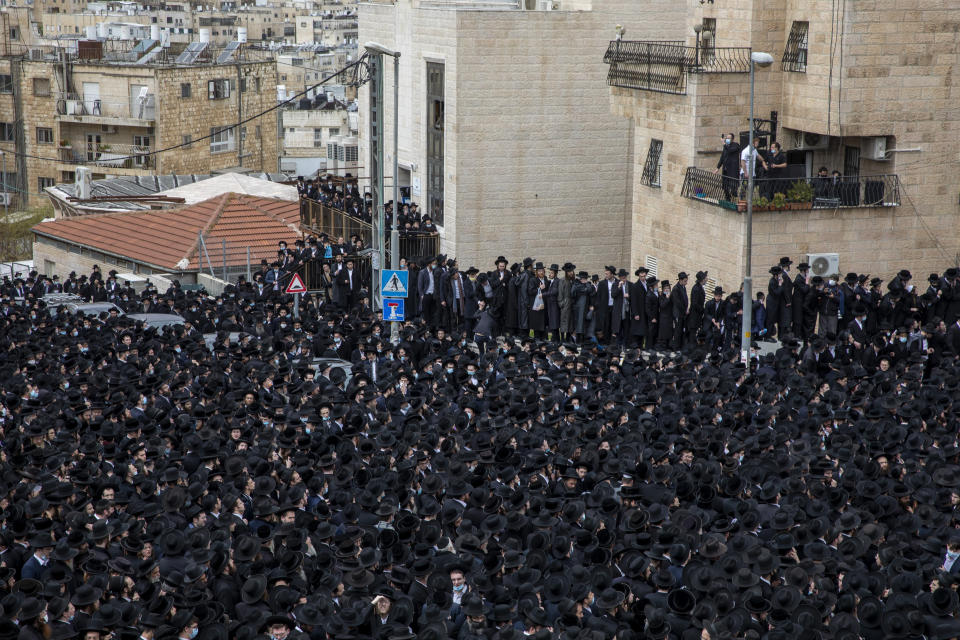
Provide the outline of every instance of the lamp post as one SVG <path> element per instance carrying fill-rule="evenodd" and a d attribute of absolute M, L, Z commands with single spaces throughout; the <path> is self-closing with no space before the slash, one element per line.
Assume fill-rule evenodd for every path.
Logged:
<path fill-rule="evenodd" d="M 770 54 L 763 52 L 751 52 L 750 73 L 750 113 L 748 149 L 747 162 L 748 183 L 747 200 L 747 214 L 745 240 L 745 262 L 743 287 L 741 343 L 741 357 L 749 369 L 750 361 L 751 335 L 752 325 L 752 221 L 755 160 L 754 155 L 758 151 L 753 147 L 754 135 L 754 85 L 755 67 L 765 68 L 773 64 L 773 58 Z"/>
<path fill-rule="evenodd" d="M 693 29 L 694 29 L 696 35 L 695 46 L 695 50 L 694 67 L 698 69 L 700 62 L 700 43 L 701 33 L 703 28 L 702 24 L 699 23 L 694 25 Z"/>

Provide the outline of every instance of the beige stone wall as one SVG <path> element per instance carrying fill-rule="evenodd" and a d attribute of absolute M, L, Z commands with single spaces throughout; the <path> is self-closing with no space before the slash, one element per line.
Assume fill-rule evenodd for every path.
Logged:
<path fill-rule="evenodd" d="M 375 41 L 401 50 L 399 162 L 416 166 L 410 178 L 421 181 L 422 194 L 414 200 L 426 202 L 425 80 L 427 60 L 445 62 L 445 214 L 442 250 L 466 263 L 487 266 L 500 253 L 516 258 L 531 254 L 546 262 L 571 260 L 584 268 L 597 269 L 609 263 L 625 264 L 629 257 L 630 231 L 629 210 L 631 126 L 610 114 L 604 100 L 606 68 L 599 59 L 618 22 L 635 34 L 655 21 L 665 37 L 681 38 L 686 24 L 665 2 L 594 1 L 592 11 L 510 12 L 414 8 L 408 0 L 402 0 L 396 5 L 360 4 L 360 42 Z M 367 89 L 361 88 L 361 160 L 368 158 Z M 385 121 L 392 124 L 392 68 L 387 61 Z M 385 153 L 393 153 L 389 127 Z M 576 8 L 588 8 L 591 3 L 577 3 Z"/>
<path fill-rule="evenodd" d="M 21 65 L 21 85 L 23 93 L 23 122 L 26 152 L 29 156 L 26 161 L 28 175 L 25 189 L 30 192 L 29 201 L 30 206 L 41 204 L 46 200 L 39 187 L 38 179 L 42 177 L 60 181 L 54 160 L 57 158 L 58 128 L 53 115 L 56 111 L 56 92 L 57 84 L 52 72 L 52 67 L 49 63 L 29 62 L 24 61 Z M 52 129 L 53 143 L 38 143 L 37 128 Z M 50 87 L 50 91 L 45 95 L 35 93 L 34 78 L 47 81 L 44 85 Z"/>
<path fill-rule="evenodd" d="M 275 105 L 276 65 L 271 62 L 241 64 L 241 71 L 247 79 L 247 92 L 239 92 L 237 82 L 228 99 L 208 100 L 208 80 L 223 78 L 237 80 L 237 65 L 158 68 L 156 72 L 157 84 L 161 89 L 157 99 L 157 118 L 156 135 L 158 148 L 166 148 L 182 144 L 182 136 L 189 135 L 195 140 L 210 134 L 210 127 L 231 125 L 238 121 L 237 99 L 242 97 L 242 118 L 246 119 Z M 277 113 L 275 110 L 245 125 L 247 133 L 243 146 L 243 159 L 238 158 L 240 133 L 236 132 L 234 150 L 210 154 L 209 139 L 159 155 L 159 173 L 201 173 L 240 165 L 262 171 L 276 172 L 278 153 Z M 192 98 L 180 98 L 180 86 L 181 82 L 190 82 L 192 86 Z M 260 77 L 260 93 L 255 90 L 255 77 Z"/>

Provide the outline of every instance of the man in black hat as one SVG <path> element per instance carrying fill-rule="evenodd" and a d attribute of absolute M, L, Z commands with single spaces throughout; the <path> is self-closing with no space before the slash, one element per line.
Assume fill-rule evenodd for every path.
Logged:
<path fill-rule="evenodd" d="M 597 285 L 595 297 L 593 302 L 596 326 L 595 331 L 600 342 L 611 343 L 614 337 L 613 326 L 616 311 L 617 301 L 622 299 L 622 294 L 616 276 L 617 269 L 613 266 L 605 266 L 604 271 L 604 276 Z M 620 307 L 622 310 L 622 301 Z"/>
<path fill-rule="evenodd" d="M 804 311 L 805 301 L 810 289 L 810 265 L 805 262 L 801 262 L 798 266 L 792 285 L 791 315 L 792 325 L 792 331 L 795 337 L 802 341 L 806 341 L 809 334 L 813 327 L 806 325 L 807 316 Z"/>
<path fill-rule="evenodd" d="M 418 275 L 417 289 L 419 294 L 420 317 L 432 328 L 437 327 L 437 300 L 439 292 L 439 278 L 436 272 L 437 257 L 430 257 L 425 260 Z"/>
<path fill-rule="evenodd" d="M 646 279 L 649 271 L 647 267 L 641 266 L 635 271 L 636 281 L 631 284 L 630 291 L 630 336 L 628 347 L 643 346 L 648 324 L 646 313 L 646 297 L 648 292 Z"/>
<path fill-rule="evenodd" d="M 671 304 L 673 328 L 672 329 L 672 335 L 671 348 L 675 350 L 681 350 L 685 343 L 685 337 L 689 312 L 689 301 L 686 286 L 688 279 L 686 272 L 680 272 L 677 277 L 677 281 L 669 293 L 669 299 Z"/>
<path fill-rule="evenodd" d="M 688 315 L 687 328 L 687 333 L 691 338 L 694 343 L 697 336 L 702 330 L 704 326 L 704 322 L 706 295 L 705 285 L 707 281 L 708 275 L 708 271 L 698 271 L 695 275 L 695 282 L 691 289 L 690 296 L 690 307 Z"/>

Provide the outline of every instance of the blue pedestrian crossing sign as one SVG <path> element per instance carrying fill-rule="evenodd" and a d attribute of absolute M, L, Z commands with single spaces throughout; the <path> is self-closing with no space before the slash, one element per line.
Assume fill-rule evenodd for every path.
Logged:
<path fill-rule="evenodd" d="M 381 296 L 385 298 L 404 298 L 408 297 L 409 283 L 409 272 L 406 270 L 381 270 Z"/>
<path fill-rule="evenodd" d="M 405 299 L 385 299 L 383 302 L 383 321 L 402 322 L 405 320 Z"/>

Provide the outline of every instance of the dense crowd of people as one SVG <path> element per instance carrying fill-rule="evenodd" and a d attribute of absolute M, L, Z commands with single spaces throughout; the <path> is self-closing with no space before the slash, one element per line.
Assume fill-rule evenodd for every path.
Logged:
<path fill-rule="evenodd" d="M 329 291 L 304 295 L 297 320 L 279 284 L 317 239 L 261 271 L 213 296 L 181 287 L 136 289 L 99 270 L 61 280 L 35 273 L 0 284 L 0 640 L 139 640 L 514 639 L 928 638 L 958 638 L 960 460 L 960 281 L 954 268 L 930 276 L 922 293 L 904 269 L 887 282 L 854 273 L 825 284 L 786 258 L 772 269 L 762 313 L 752 319 L 781 345 L 745 366 L 729 336 L 739 333 L 738 294 L 704 290 L 707 273 L 697 273 L 688 295 L 684 273 L 671 284 L 611 266 L 595 276 L 574 266 L 498 258 L 491 271 L 459 270 L 456 260 L 437 256 L 411 265 L 410 318 L 394 345 L 345 265 L 337 268 Z M 89 317 L 45 302 L 45 294 L 61 291 L 114 302 L 120 309 Z M 156 329 L 126 317 L 125 312 L 178 312 L 185 323 Z"/>
<path fill-rule="evenodd" d="M 318 176 L 312 179 L 306 179 L 302 176 L 297 176 L 296 187 L 301 198 L 320 203 L 338 210 L 366 223 L 372 223 L 375 214 L 372 193 L 368 191 L 361 193 L 357 180 L 348 173 L 345 178 L 330 174 Z M 404 202 L 400 208 L 397 222 L 399 232 L 409 234 L 436 234 L 438 230 L 430 215 L 422 213 L 415 202 Z M 392 220 L 394 204 L 392 200 L 383 205 L 388 226 L 392 226 Z"/>

